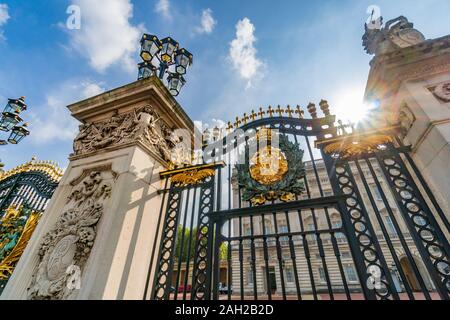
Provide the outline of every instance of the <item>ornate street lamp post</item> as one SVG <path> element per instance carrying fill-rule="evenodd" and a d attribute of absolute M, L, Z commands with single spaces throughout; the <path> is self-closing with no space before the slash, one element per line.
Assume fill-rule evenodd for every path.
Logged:
<path fill-rule="evenodd" d="M 0 115 L 0 132 L 2 131 L 10 134 L 6 140 L 0 139 L 0 144 L 1 146 L 9 144 L 17 144 L 30 134 L 27 123 L 20 124 L 24 121 L 20 116 L 23 111 L 27 110 L 27 106 L 25 102 L 25 98 L 23 97 L 17 99 L 8 99 L 8 102 L 2 113 Z M 0 159 L 0 176 L 4 166 Z"/>
<path fill-rule="evenodd" d="M 183 76 L 187 73 L 188 68 L 193 64 L 193 55 L 183 48 L 179 49 L 179 43 L 169 37 L 159 40 L 155 35 L 144 34 L 141 40 L 141 50 L 140 55 L 143 61 L 143 62 L 138 65 L 139 70 L 138 81 L 153 76 L 158 76 L 162 81 L 166 80 L 167 84 L 166 85 L 173 96 L 177 96 L 186 82 Z"/>
<path fill-rule="evenodd" d="M 10 133 L 8 140 L 0 140 L 0 145 L 7 145 L 8 143 L 13 144 L 17 144 L 27 136 L 29 135 L 28 124 L 24 123 L 20 125 L 18 125 L 24 121 L 20 116 L 23 111 L 27 110 L 27 106 L 25 102 L 25 98 L 23 97 L 17 99 L 8 99 L 8 102 L 1 115 L 0 122 L 0 130 L 5 132 Z"/>

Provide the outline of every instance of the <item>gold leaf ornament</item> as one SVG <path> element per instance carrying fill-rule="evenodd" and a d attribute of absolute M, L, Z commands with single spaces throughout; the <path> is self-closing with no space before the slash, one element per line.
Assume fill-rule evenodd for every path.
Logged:
<path fill-rule="evenodd" d="M 329 154 L 339 154 L 341 158 L 348 158 L 356 156 L 363 154 L 370 153 L 377 151 L 379 146 L 384 144 L 393 142 L 393 138 L 391 136 L 382 134 L 373 135 L 364 137 L 360 139 L 350 139 L 338 141 L 330 144 L 325 147 L 324 151 Z"/>
<path fill-rule="evenodd" d="M 177 185 L 179 186 L 183 186 L 196 185 L 202 182 L 209 177 L 211 177 L 215 175 L 215 170 L 211 169 L 193 169 L 195 170 L 190 170 L 182 172 L 173 176 L 172 178 L 172 182 Z"/>
<path fill-rule="evenodd" d="M 17 210 L 11 207 L 8 214 L 2 220 L 2 226 L 8 226 L 15 229 L 11 232 L 22 232 L 19 239 L 14 247 L 0 262 L 0 280 L 7 280 L 12 274 L 14 270 L 16 264 L 22 255 L 37 225 L 39 221 L 40 214 L 36 212 L 33 212 L 30 217 L 29 217 L 25 226 L 18 226 L 17 228 L 13 227 L 14 223 L 18 218 L 17 213 L 12 212 Z M 1 245 L 1 249 L 6 243 Z"/>

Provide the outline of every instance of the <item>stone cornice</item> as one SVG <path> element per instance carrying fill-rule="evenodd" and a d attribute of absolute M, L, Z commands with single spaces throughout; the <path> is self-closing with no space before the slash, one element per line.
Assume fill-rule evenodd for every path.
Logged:
<path fill-rule="evenodd" d="M 130 108 L 134 105 L 141 103 L 149 104 L 158 109 L 158 111 L 173 122 L 175 127 L 184 128 L 186 127 L 193 130 L 194 126 L 193 122 L 163 84 L 157 77 L 153 77 L 143 80 L 137 81 L 70 105 L 67 107 L 71 112 L 73 117 L 83 123 L 90 122 L 94 122 L 99 118 L 107 118 L 117 110 L 122 109 Z"/>
<path fill-rule="evenodd" d="M 403 48 L 387 53 L 377 56 L 371 61 L 371 66 L 374 67 L 380 64 L 393 63 L 397 64 L 408 63 L 414 62 L 407 59 L 405 62 L 405 57 L 413 59 L 422 60 L 424 55 L 434 55 L 434 53 L 438 52 L 442 53 L 442 50 L 448 49 L 450 52 L 450 35 L 448 35 L 443 37 L 435 39 L 431 39 L 415 45 L 409 47 Z"/>
<path fill-rule="evenodd" d="M 68 160 L 72 161 L 79 160 L 84 158 L 91 157 L 101 154 L 127 148 L 136 146 L 139 147 L 152 156 L 152 158 L 160 164 L 167 169 L 169 169 L 170 165 L 167 161 L 162 158 L 161 154 L 157 152 L 152 148 L 146 144 L 140 141 L 131 142 L 118 145 L 114 145 L 98 150 L 88 153 L 80 155 L 71 155 Z"/>

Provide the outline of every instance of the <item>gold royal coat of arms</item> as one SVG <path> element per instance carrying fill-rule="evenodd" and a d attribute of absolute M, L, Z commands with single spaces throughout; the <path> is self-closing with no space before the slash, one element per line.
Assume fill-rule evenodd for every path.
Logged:
<path fill-rule="evenodd" d="M 261 129 L 257 134 L 257 140 L 262 141 L 266 141 L 262 147 L 258 147 L 255 153 L 250 154 L 250 147 L 246 146 L 244 164 L 236 164 L 238 183 L 242 191 L 242 200 L 249 201 L 254 205 L 262 205 L 269 201 L 274 201 L 279 200 L 285 202 L 295 200 L 305 189 L 303 180 L 305 176 L 305 171 L 303 161 L 304 152 L 298 143 L 291 142 L 287 136 L 281 135 L 270 129 Z M 278 146 L 271 146 L 272 136 L 277 133 Z"/>

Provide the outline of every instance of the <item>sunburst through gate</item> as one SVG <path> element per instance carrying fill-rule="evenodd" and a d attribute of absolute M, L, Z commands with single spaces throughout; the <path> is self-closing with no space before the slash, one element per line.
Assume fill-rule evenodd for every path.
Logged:
<path fill-rule="evenodd" d="M 209 162 L 161 173 L 166 182 L 152 262 L 150 269 L 145 297 L 160 300 L 342 300 L 449 299 L 450 288 L 449 247 L 450 223 L 410 156 L 410 149 L 399 142 L 395 126 L 380 129 L 369 125 L 360 129 L 335 124 L 335 117 L 330 114 L 326 100 L 320 104 L 324 116 L 320 118 L 314 105 L 308 105 L 311 119 L 305 119 L 302 109 L 274 109 L 237 120 L 234 127 L 230 124 L 227 135 L 216 137 L 204 150 Z M 257 138 L 256 148 L 251 148 L 252 140 L 262 135 L 278 135 L 278 145 L 262 145 Z"/>

